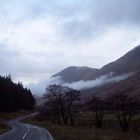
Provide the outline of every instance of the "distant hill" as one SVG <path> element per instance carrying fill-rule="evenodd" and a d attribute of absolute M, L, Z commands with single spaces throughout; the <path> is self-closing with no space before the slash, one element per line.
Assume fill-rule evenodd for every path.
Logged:
<path fill-rule="evenodd" d="M 94 95 L 103 97 L 107 97 L 110 94 L 119 90 L 128 89 L 129 93 L 133 94 L 132 95 L 132 96 L 139 95 L 140 97 L 140 45 L 139 45 L 127 53 L 123 56 L 119 58 L 119 59 L 104 66 L 100 69 L 96 69 L 87 67 L 77 67 L 75 66 L 67 68 L 58 73 L 52 76 L 55 77 L 60 76 L 65 83 L 69 83 L 73 82 L 74 83 L 81 80 L 88 81 L 94 80 L 92 81 L 94 81 L 102 76 L 111 74 L 113 72 L 112 77 L 120 76 L 124 74 L 128 74 L 132 72 L 134 73 L 133 75 L 125 79 L 115 83 L 116 82 L 112 82 L 105 84 L 103 84 L 97 87 L 93 87 L 82 89 L 81 90 L 82 96 L 84 100 L 89 100 L 89 97 Z"/>
<path fill-rule="evenodd" d="M 72 66 L 65 69 L 57 73 L 52 76 L 47 80 L 40 83 L 30 86 L 31 90 L 33 86 L 36 87 L 40 87 L 41 84 L 41 93 L 39 89 L 38 93 L 40 93 L 40 95 L 44 94 L 44 91 L 46 87 L 50 84 L 55 84 L 57 83 L 64 84 L 67 86 L 72 85 L 72 88 L 79 86 L 84 99 L 89 99 L 89 96 L 91 96 L 95 95 L 105 97 L 109 94 L 120 89 L 126 89 L 130 88 L 131 90 L 130 91 L 133 95 L 140 94 L 140 45 L 139 45 L 115 61 L 108 64 L 99 69 L 87 67 L 85 66 Z M 123 79 L 123 78 L 120 77 L 124 77 L 129 74 L 132 73 L 134 74 Z M 84 85 L 84 88 L 81 88 L 81 85 Z M 117 82 L 115 82 L 115 78 L 117 78 Z M 106 79 L 106 78 L 110 78 L 111 79 Z M 62 81 L 59 79 L 60 77 Z M 122 80 L 118 80 L 118 78 L 120 79 Z M 99 86 L 95 85 L 99 84 Z M 90 84 L 87 86 L 85 85 Z"/>
<path fill-rule="evenodd" d="M 95 78 L 98 73 L 98 69 L 95 69 L 83 66 L 84 67 L 78 67 L 72 66 L 70 67 L 69 67 L 54 75 L 51 77 L 55 77 L 60 76 L 64 82 L 74 82 L 82 80 L 91 80 Z"/>
<path fill-rule="evenodd" d="M 117 60 L 104 66 L 100 69 L 91 68 L 87 67 L 80 67 L 72 66 L 65 69 L 61 71 L 54 75 L 52 76 L 55 77 L 60 76 L 64 82 L 74 82 L 82 80 L 94 80 L 96 78 L 100 77 L 100 76 L 108 74 L 112 72 L 115 75 L 120 75 L 125 73 L 136 72 L 139 70 L 140 70 L 140 46 L 137 46 L 137 47 L 130 51 L 126 54 Z"/>

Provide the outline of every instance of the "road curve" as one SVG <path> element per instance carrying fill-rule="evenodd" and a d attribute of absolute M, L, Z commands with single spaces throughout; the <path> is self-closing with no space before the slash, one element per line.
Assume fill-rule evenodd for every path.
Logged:
<path fill-rule="evenodd" d="M 53 140 L 52 136 L 50 134 L 46 129 L 36 126 L 29 124 L 27 124 L 19 122 L 19 119 L 15 119 L 17 120 L 8 121 L 7 123 L 11 128 L 12 126 L 12 130 L 2 135 L 0 135 L 0 140 Z"/>

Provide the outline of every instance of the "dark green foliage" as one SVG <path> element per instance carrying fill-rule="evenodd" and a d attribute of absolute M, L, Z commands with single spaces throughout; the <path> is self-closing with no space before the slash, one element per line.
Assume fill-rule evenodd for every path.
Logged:
<path fill-rule="evenodd" d="M 24 109 L 28 110 L 32 109 L 35 103 L 35 100 L 33 96 L 32 95 L 31 91 L 26 88 L 23 87 L 22 83 L 19 82 L 18 84 L 13 83 L 10 76 L 8 76 L 4 77 L 0 76 L 0 112 L 10 112 L 15 111 L 20 109 Z"/>

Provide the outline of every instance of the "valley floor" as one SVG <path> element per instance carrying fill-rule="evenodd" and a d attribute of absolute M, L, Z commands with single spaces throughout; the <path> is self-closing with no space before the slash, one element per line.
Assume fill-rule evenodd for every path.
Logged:
<path fill-rule="evenodd" d="M 42 121 L 38 121 L 37 119 L 33 118 L 29 118 L 24 121 L 30 123 L 40 126 L 47 128 L 55 139 L 56 140 L 78 140 L 76 139 L 83 140 L 139 140 L 140 138 L 140 130 L 138 129 L 134 131 L 126 132 L 125 133 L 123 132 L 119 129 L 110 128 L 108 129 L 104 127 L 101 129 L 97 129 L 93 124 L 92 126 L 88 125 L 81 125 L 69 126 L 54 124 L 50 122 Z M 117 123 L 115 120 L 115 124 Z"/>

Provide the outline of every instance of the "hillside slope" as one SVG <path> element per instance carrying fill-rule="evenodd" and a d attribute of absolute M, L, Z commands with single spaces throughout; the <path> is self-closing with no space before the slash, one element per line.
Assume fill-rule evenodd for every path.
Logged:
<path fill-rule="evenodd" d="M 126 73 L 135 72 L 139 70 L 140 70 L 140 46 L 138 46 L 136 47 L 117 60 L 104 66 L 100 69 L 96 69 L 87 67 L 77 67 L 75 66 L 69 67 L 65 69 L 54 75 L 52 76 L 55 77 L 60 76 L 64 82 L 74 82 L 82 80 L 94 80 L 96 78 L 100 77 L 100 76 L 108 74 L 112 72 L 115 75 L 120 75 Z"/>
<path fill-rule="evenodd" d="M 136 47 L 120 58 L 114 62 L 108 64 L 104 66 L 100 69 L 100 74 L 105 74 L 109 72 L 114 72 L 115 75 L 118 75 L 124 73 L 134 72 L 139 70 L 140 68 L 140 46 L 138 46 Z"/>
<path fill-rule="evenodd" d="M 54 75 L 52 76 L 55 77 L 60 76 L 64 82 L 74 82 L 82 80 L 91 80 L 95 78 L 98 73 L 98 69 L 95 69 L 87 67 L 78 67 L 73 66 L 69 67 Z"/>

